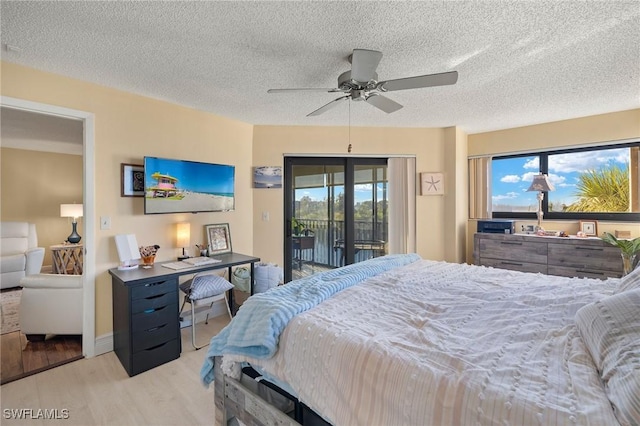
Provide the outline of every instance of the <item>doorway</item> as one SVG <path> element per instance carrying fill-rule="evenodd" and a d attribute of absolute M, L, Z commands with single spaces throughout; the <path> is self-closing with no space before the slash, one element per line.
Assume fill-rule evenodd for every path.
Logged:
<path fill-rule="evenodd" d="M 388 183 L 386 158 L 286 157 L 284 174 L 285 192 L 285 245 L 285 283 L 331 269 L 388 254 Z"/>
<path fill-rule="evenodd" d="M 83 298 L 82 353 L 84 357 L 95 357 L 95 254 L 92 248 L 95 246 L 95 226 L 94 222 L 95 210 L 94 202 L 95 198 L 93 188 L 95 179 L 94 162 L 94 115 L 87 112 L 51 105 L 2 96 L 1 101 L 3 107 L 34 113 L 82 121 L 83 132 L 82 138 L 83 175 L 82 179 L 83 191 L 82 201 L 84 210 L 83 219 L 84 231 L 83 240 L 84 244 L 83 263 Z"/>

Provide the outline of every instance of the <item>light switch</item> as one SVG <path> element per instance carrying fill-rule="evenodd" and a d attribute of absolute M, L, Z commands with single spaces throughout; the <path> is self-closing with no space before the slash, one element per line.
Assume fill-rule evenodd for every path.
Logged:
<path fill-rule="evenodd" d="M 100 219 L 100 229 L 103 230 L 109 230 L 111 227 L 111 220 L 109 216 L 101 216 Z"/>
<path fill-rule="evenodd" d="M 262 214 L 262 220 L 265 221 L 269 221 L 269 212 L 267 211 L 263 211 Z"/>

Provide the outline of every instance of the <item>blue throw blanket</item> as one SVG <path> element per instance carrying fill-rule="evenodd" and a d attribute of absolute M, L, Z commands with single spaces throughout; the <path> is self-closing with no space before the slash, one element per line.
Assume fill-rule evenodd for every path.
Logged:
<path fill-rule="evenodd" d="M 276 352 L 280 335 L 288 323 L 294 316 L 312 308 L 333 295 L 368 278 L 397 267 L 412 263 L 421 258 L 416 254 L 400 254 L 383 256 L 303 278 L 278 287 L 266 292 L 253 295 L 244 303 L 228 326 L 212 338 L 204 364 L 201 370 L 201 377 L 206 386 L 213 381 L 214 356 L 229 354 L 245 355 L 255 358 L 271 358 Z"/>

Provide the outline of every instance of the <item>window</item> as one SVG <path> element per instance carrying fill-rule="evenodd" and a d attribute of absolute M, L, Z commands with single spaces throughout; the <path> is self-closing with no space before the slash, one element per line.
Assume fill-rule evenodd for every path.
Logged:
<path fill-rule="evenodd" d="M 491 166 L 492 214 L 494 218 L 511 218 L 534 219 L 537 208 L 536 192 L 527 191 L 534 175 L 540 173 L 547 174 L 555 189 L 546 193 L 543 202 L 544 219 L 584 219 L 631 221 L 640 221 L 640 180 L 639 175 L 640 143 L 635 143 L 497 157 L 492 158 Z"/>

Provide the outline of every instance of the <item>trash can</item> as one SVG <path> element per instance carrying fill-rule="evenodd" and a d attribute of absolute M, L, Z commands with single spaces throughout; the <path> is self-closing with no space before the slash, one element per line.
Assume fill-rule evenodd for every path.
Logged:
<path fill-rule="evenodd" d="M 283 269 L 275 264 L 271 263 L 258 263 L 255 265 L 254 272 L 255 276 L 254 293 L 262 293 L 276 286 L 283 281 Z"/>
<path fill-rule="evenodd" d="M 251 288 L 251 276 L 249 268 L 245 267 L 236 267 L 233 272 L 231 281 L 234 285 L 236 289 L 250 294 Z"/>

